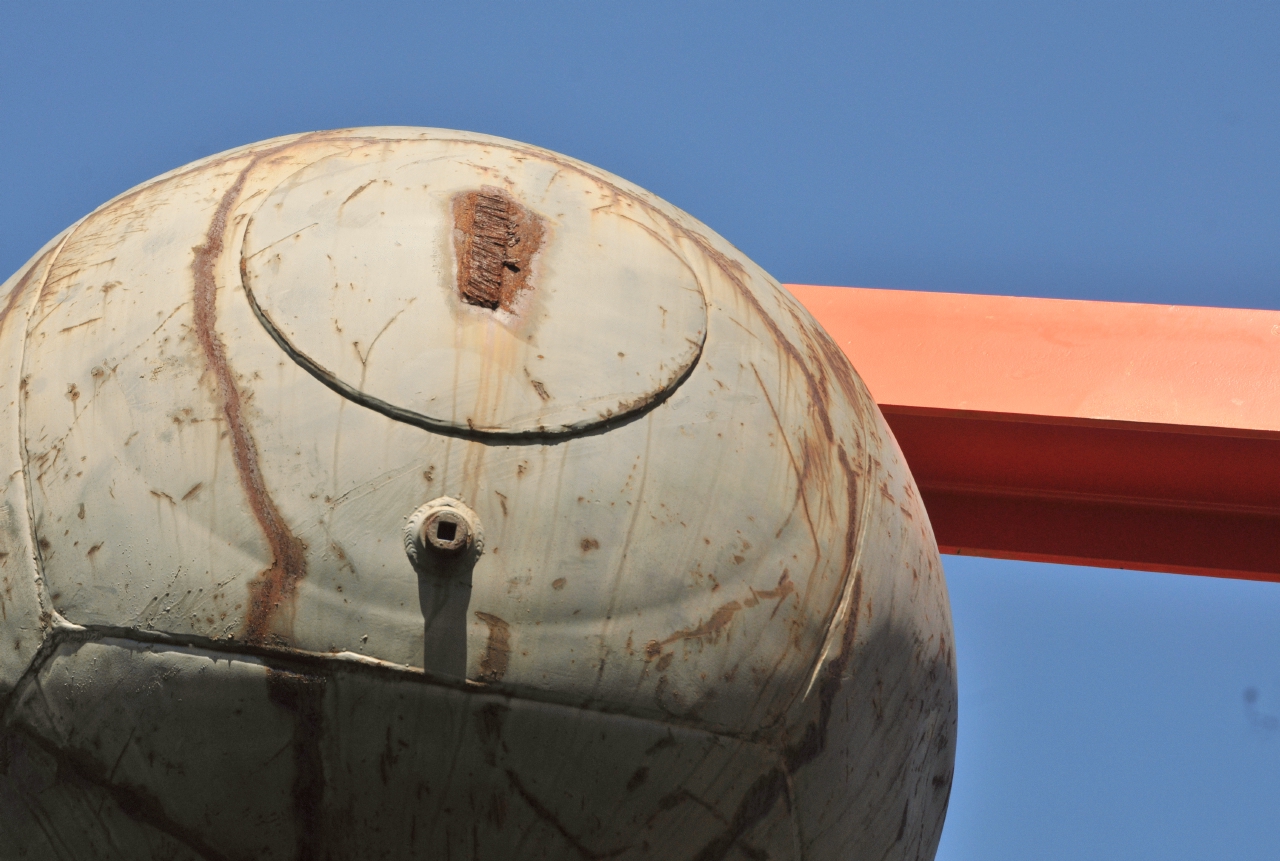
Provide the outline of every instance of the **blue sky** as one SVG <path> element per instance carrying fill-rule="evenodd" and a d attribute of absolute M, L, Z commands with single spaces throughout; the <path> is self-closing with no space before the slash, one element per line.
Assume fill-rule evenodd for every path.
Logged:
<path fill-rule="evenodd" d="M 0 12 L 0 271 L 11 273 L 56 232 L 106 199 L 160 172 L 232 146 L 295 131 L 370 124 L 442 125 L 533 142 L 595 163 L 664 196 L 716 229 L 782 281 L 1280 309 L 1280 4 L 1099 3 L 783 4 L 278 3 L 8 4 Z M 961 674 L 959 762 L 940 860 L 1280 858 L 1280 585 L 946 557 Z"/>

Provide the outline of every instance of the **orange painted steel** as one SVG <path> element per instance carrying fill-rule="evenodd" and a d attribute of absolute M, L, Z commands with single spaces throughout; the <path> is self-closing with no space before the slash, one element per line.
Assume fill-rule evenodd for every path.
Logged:
<path fill-rule="evenodd" d="M 1280 581 L 1280 312 L 796 285 L 787 285 L 845 351 L 879 402 L 921 488 L 940 548 L 946 553 Z"/>

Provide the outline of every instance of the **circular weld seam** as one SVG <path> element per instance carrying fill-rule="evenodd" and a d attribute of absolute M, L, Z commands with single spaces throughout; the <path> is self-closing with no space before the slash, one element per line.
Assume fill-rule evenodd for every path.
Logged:
<path fill-rule="evenodd" d="M 245 243 L 254 219 L 251 213 L 238 233 L 240 283 L 255 317 L 281 349 L 295 362 L 320 382 L 341 396 L 395 420 L 446 436 L 477 441 L 498 441 L 510 444 L 533 444 L 545 441 L 555 441 L 607 431 L 638 419 L 666 401 L 690 376 L 700 362 L 710 331 L 711 304 L 701 280 L 691 271 L 702 295 L 705 324 L 695 351 L 680 374 L 669 381 L 663 388 L 641 403 L 607 417 L 581 420 L 551 428 L 541 427 L 516 430 L 480 429 L 462 426 L 454 422 L 433 418 L 417 411 L 399 406 L 351 386 L 289 341 L 257 299 L 249 282 Z M 300 166 L 266 193 L 263 202 L 289 178 L 325 159 L 319 159 Z M 671 218 L 641 198 L 633 199 L 671 225 L 675 223 Z M 503 149 L 515 151 L 511 146 L 498 146 Z M 611 187 L 612 183 L 593 177 Z"/>
<path fill-rule="evenodd" d="M 343 381 L 290 343 L 259 304 L 246 279 L 246 260 L 241 255 L 241 282 L 250 306 L 258 320 L 277 345 L 295 362 L 320 382 L 341 396 L 395 420 L 446 436 L 477 441 L 492 441 L 513 444 L 530 444 L 546 441 L 556 441 L 606 431 L 638 419 L 666 401 L 688 378 L 699 364 L 709 332 L 705 333 L 694 355 L 683 372 L 654 396 L 639 405 L 606 418 L 575 422 L 555 428 L 534 428 L 517 431 L 488 430 L 462 427 L 454 423 L 431 418 L 415 411 L 400 407 L 362 391 Z"/>

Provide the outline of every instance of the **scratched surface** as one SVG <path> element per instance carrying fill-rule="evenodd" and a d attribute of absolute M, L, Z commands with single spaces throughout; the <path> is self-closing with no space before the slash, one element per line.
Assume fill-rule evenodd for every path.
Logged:
<path fill-rule="evenodd" d="M 51 241 L 25 267 L 0 286 L 3 303 L 0 307 L 0 466 L 3 470 L 0 486 L 0 632 L 0 704 L 11 693 L 39 649 L 50 620 L 44 595 L 30 518 L 30 505 L 24 471 L 20 402 L 23 396 L 21 367 L 26 323 L 33 303 L 49 272 L 50 263 L 66 237 L 65 233 Z"/>
<path fill-rule="evenodd" d="M 429 129 L 366 129 L 295 136 L 236 150 L 173 172 L 107 203 L 8 282 L 0 354 L 25 389 L 21 405 L 2 379 L 11 465 L 4 571 L 25 585 L 5 600 L 4 636 L 24 644 L 1 660 L 0 792 L 14 792 L 14 761 L 39 789 L 8 825 L 48 857 L 75 857 L 40 843 L 35 822 L 60 821 L 86 834 L 128 832 L 129 857 L 156 857 L 175 841 L 198 858 L 415 857 L 423 851 L 489 858 L 932 858 L 949 794 L 955 735 L 955 668 L 945 584 L 926 514 L 880 413 L 840 351 L 770 277 L 696 220 L 622 180 L 553 153 L 498 139 Z M 483 551 L 463 562 L 415 570 L 404 556 L 403 523 L 419 505 L 445 495 L 464 501 L 483 523 Z M 115 818 L 85 818 L 95 792 Z"/>

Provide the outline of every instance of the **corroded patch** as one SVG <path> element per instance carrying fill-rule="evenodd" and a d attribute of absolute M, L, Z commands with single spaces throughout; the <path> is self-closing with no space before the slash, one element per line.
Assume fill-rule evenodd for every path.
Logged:
<path fill-rule="evenodd" d="M 465 303 L 481 307 L 511 311 L 519 294 L 530 287 L 531 262 L 540 247 L 544 234 L 543 221 L 502 189 L 487 186 L 479 190 L 456 195 L 453 202 L 454 240 L 457 259 L 457 282 L 459 294 Z"/>

